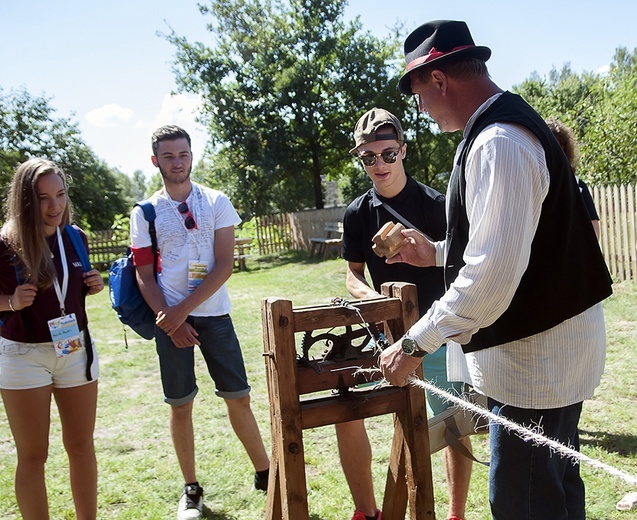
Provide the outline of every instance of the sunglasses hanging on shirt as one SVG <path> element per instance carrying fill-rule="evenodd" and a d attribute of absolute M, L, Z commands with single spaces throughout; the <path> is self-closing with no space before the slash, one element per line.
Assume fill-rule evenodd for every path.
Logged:
<path fill-rule="evenodd" d="M 184 224 L 188 230 L 197 229 L 197 225 L 195 220 L 188 206 L 186 201 L 180 203 L 177 207 L 180 214 L 185 217 Z"/>

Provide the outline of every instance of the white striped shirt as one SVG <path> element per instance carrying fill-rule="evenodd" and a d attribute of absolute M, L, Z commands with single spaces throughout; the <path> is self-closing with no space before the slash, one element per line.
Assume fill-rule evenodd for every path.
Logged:
<path fill-rule="evenodd" d="M 475 332 L 494 323 L 508 307 L 528 265 L 532 240 L 539 221 L 542 203 L 548 192 L 550 180 L 543 147 L 537 138 L 527 129 L 517 125 L 497 123 L 486 128 L 476 139 L 467 157 L 465 173 L 466 181 L 466 211 L 470 226 L 469 239 L 463 258 L 466 264 L 448 290 L 409 331 L 422 349 L 432 352 L 451 337 L 460 344 L 467 343 Z M 598 304 L 583 313 L 548 330 L 533 336 L 466 355 L 470 383 L 479 391 L 497 400 L 517 407 L 538 409 L 562 407 L 590 398 L 600 381 L 605 359 L 605 332 L 602 305 Z M 498 98 L 497 94 L 484 103 L 470 119 L 465 130 L 466 136 L 477 116 Z M 437 264 L 444 264 L 444 242 L 437 243 Z M 452 361 L 449 378 L 456 379 L 458 374 Z M 546 270 L 551 268 L 550 258 L 546 258 Z M 457 348 L 450 347 L 452 360 Z M 464 140 L 458 147 L 457 155 L 464 146 Z"/>

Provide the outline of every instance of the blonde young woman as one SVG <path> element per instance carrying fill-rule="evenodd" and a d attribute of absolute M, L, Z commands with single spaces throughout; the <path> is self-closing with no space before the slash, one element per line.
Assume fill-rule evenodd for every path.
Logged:
<path fill-rule="evenodd" d="M 44 467 L 48 453 L 51 399 L 55 398 L 61 421 L 64 447 L 68 455 L 70 474 L 57 487 L 71 489 L 78 520 L 96 519 L 97 506 L 97 468 L 93 440 L 96 411 L 98 364 L 87 326 L 85 300 L 86 294 L 96 294 L 104 288 L 100 273 L 94 269 L 84 273 L 80 259 L 65 228 L 72 218 L 65 174 L 54 162 L 34 157 L 17 167 L 9 192 L 6 218 L 0 234 L 0 314 L 3 322 L 0 334 L 0 391 L 17 450 L 15 489 L 19 509 L 24 519 L 49 519 Z M 79 230 L 85 248 L 87 237 Z"/>

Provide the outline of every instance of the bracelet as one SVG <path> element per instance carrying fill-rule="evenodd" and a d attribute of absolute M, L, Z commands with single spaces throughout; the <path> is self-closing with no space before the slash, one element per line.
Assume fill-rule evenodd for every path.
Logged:
<path fill-rule="evenodd" d="M 11 297 L 10 295 L 8 298 L 8 305 L 10 309 L 12 312 L 16 312 L 12 304 Z"/>

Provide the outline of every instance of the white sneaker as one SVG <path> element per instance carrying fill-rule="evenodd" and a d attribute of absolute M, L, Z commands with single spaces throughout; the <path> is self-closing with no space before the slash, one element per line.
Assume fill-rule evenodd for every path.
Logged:
<path fill-rule="evenodd" d="M 202 518 L 203 500 L 203 488 L 197 485 L 186 485 L 185 487 L 179 503 L 177 515 L 177 520 L 197 520 Z"/>

